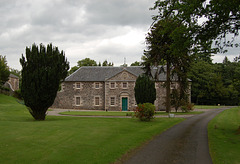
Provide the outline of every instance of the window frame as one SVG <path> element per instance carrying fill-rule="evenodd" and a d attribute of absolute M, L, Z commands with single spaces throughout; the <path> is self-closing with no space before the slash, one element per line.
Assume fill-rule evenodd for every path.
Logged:
<path fill-rule="evenodd" d="M 100 82 L 95 82 L 94 85 L 95 90 L 96 89 L 100 89 Z M 98 87 L 97 88 L 97 86 L 98 86 Z"/>
<path fill-rule="evenodd" d="M 122 82 L 122 88 L 124 89 L 128 89 L 128 82 Z M 126 87 L 124 87 L 124 84 L 126 84 Z"/>
<path fill-rule="evenodd" d="M 76 82 L 75 85 L 76 90 L 77 89 L 81 89 L 82 87 L 81 86 L 81 82 Z"/>
<path fill-rule="evenodd" d="M 110 89 L 115 89 L 116 87 L 116 82 L 110 82 Z M 114 84 L 114 87 L 112 87 L 112 84 Z"/>
<path fill-rule="evenodd" d="M 111 96 L 110 99 L 110 106 L 116 106 L 116 97 L 115 96 Z M 112 102 L 112 98 L 113 100 L 113 105 Z"/>
<path fill-rule="evenodd" d="M 81 96 L 75 96 L 75 106 L 81 106 Z M 78 105 L 78 100 L 77 100 L 79 97 L 79 103 Z"/>
<path fill-rule="evenodd" d="M 94 106 L 100 106 L 100 96 L 94 96 Z M 98 97 L 98 104 L 96 103 L 97 101 L 96 102 L 97 99 Z"/>

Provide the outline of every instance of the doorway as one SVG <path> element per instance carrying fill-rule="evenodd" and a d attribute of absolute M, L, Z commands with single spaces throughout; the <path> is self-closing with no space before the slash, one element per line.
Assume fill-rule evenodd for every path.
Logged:
<path fill-rule="evenodd" d="M 123 97 L 122 100 L 122 111 L 128 111 L 128 98 L 127 97 Z"/>

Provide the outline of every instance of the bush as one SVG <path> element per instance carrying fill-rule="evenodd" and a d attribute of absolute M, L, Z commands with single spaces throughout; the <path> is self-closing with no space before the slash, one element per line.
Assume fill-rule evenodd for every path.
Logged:
<path fill-rule="evenodd" d="M 20 90 L 15 90 L 13 96 L 14 97 L 21 100 L 23 99 L 21 94 L 21 90 L 19 89 Z"/>
<path fill-rule="evenodd" d="M 134 90 L 135 94 L 135 97 L 137 104 L 150 103 L 152 103 L 153 104 L 156 99 L 156 92 L 154 80 L 153 82 L 149 77 L 145 75 L 142 75 L 137 78 Z"/>
<path fill-rule="evenodd" d="M 0 85 L 0 90 L 6 91 L 10 91 L 10 89 L 2 85 Z"/>
<path fill-rule="evenodd" d="M 188 103 L 190 102 L 187 103 L 181 107 L 182 111 L 185 112 L 189 112 L 194 110 L 194 104 L 192 103 Z"/>
<path fill-rule="evenodd" d="M 149 103 L 145 103 L 143 104 L 138 104 L 138 106 L 135 111 L 135 117 L 139 118 L 142 121 L 150 121 L 150 119 L 152 119 L 154 115 L 155 111 L 155 106 L 153 104 Z"/>

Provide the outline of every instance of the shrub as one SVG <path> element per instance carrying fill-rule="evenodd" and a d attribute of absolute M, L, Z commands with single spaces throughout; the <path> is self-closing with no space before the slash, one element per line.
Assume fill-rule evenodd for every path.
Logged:
<path fill-rule="evenodd" d="M 185 112 L 189 112 L 194 110 L 194 104 L 192 103 L 188 103 L 190 102 L 187 103 L 181 107 L 182 111 Z"/>
<path fill-rule="evenodd" d="M 21 100 L 23 99 L 21 94 L 21 90 L 19 89 L 20 90 L 15 90 L 13 96 L 14 97 Z"/>
<path fill-rule="evenodd" d="M 135 93 L 135 97 L 137 104 L 150 103 L 152 103 L 153 104 L 156 99 L 156 92 L 154 80 L 153 82 L 149 77 L 145 75 L 142 75 L 137 78 L 135 87 L 134 89 Z"/>
<path fill-rule="evenodd" d="M 149 103 L 145 103 L 143 104 L 138 104 L 138 106 L 135 111 L 135 117 L 139 118 L 142 121 L 150 121 L 150 119 L 152 119 L 154 115 L 155 111 L 155 106 L 153 104 Z"/>

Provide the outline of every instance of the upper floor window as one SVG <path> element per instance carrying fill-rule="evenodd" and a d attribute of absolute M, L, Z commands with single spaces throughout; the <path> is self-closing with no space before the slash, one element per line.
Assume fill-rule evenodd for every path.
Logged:
<path fill-rule="evenodd" d="M 99 89 L 100 88 L 100 84 L 101 83 L 97 82 L 95 84 L 95 89 Z"/>
<path fill-rule="evenodd" d="M 76 82 L 75 86 L 77 88 L 75 89 L 80 89 L 81 87 L 81 83 L 80 82 Z"/>
<path fill-rule="evenodd" d="M 128 88 L 128 83 L 127 82 L 123 82 L 122 85 L 123 90 L 124 89 Z"/>
<path fill-rule="evenodd" d="M 115 82 L 111 82 L 110 84 L 110 88 L 113 89 L 115 89 L 115 84 L 116 86 Z"/>

